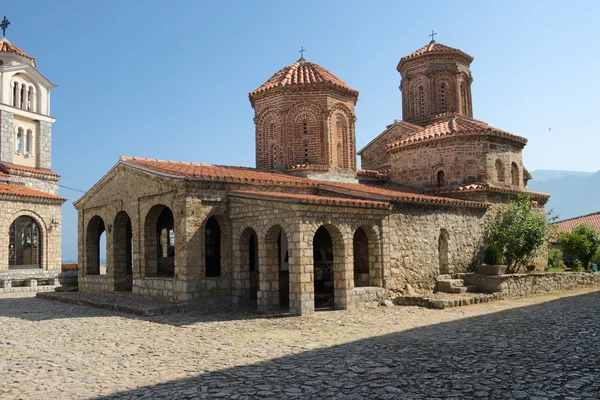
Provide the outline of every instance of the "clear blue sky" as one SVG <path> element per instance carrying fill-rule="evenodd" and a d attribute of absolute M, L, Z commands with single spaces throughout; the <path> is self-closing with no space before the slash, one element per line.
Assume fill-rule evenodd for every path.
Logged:
<path fill-rule="evenodd" d="M 324 66 L 361 93 L 356 110 L 357 148 L 361 148 L 395 119 L 402 118 L 398 74 L 395 69 L 400 58 L 427 43 L 432 29 L 437 32 L 436 41 L 462 49 L 476 58 L 472 65 L 474 117 L 530 140 L 523 154 L 527 169 L 600 170 L 598 129 L 595 118 L 598 112 L 600 49 L 597 29 L 600 6 L 599 1 L 499 1 L 495 2 L 321 1 L 286 2 L 276 1 L 52 1 L 2 2 L 0 13 L 12 20 L 6 38 L 37 59 L 39 70 L 58 86 L 52 93 L 52 115 L 57 118 L 53 132 L 53 170 L 62 175 L 61 184 L 86 191 L 117 162 L 119 154 L 233 165 L 254 166 L 254 137 L 253 114 L 247 95 L 279 69 L 296 61 L 300 46 L 306 47 L 305 58 Z M 76 259 L 76 214 L 72 204 L 81 194 L 61 189 L 60 194 L 70 199 L 63 208 L 63 259 Z"/>

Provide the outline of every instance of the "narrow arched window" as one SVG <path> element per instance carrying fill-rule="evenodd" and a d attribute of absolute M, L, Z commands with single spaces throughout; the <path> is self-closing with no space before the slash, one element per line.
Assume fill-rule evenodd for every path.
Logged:
<path fill-rule="evenodd" d="M 309 147 L 307 143 L 305 143 L 304 146 L 304 160 L 307 165 L 309 161 Z"/>
<path fill-rule="evenodd" d="M 32 154 L 32 146 L 33 134 L 31 130 L 29 128 L 25 136 L 25 154 Z"/>
<path fill-rule="evenodd" d="M 424 89 L 421 85 L 419 88 L 420 110 L 420 116 L 423 117 L 425 116 L 425 104 L 424 93 Z"/>
<path fill-rule="evenodd" d="M 446 111 L 445 92 L 445 85 L 446 84 L 442 83 L 440 89 L 441 108 L 441 113 L 445 113 Z"/>
<path fill-rule="evenodd" d="M 305 121 L 303 123 L 303 133 L 304 135 L 308 135 L 309 134 L 308 123 L 309 122 Z"/>
<path fill-rule="evenodd" d="M 495 164 L 497 179 L 498 182 L 502 182 L 505 180 L 504 175 L 504 167 L 502 161 L 499 159 L 497 159 L 495 163 Z"/>
<path fill-rule="evenodd" d="M 441 170 L 437 172 L 437 186 L 440 187 L 444 186 L 445 182 L 445 174 L 443 170 Z"/>
<path fill-rule="evenodd" d="M 516 163 L 513 162 L 511 165 L 511 181 L 512 185 L 516 186 L 520 186 L 519 183 L 519 169 Z"/>
<path fill-rule="evenodd" d="M 205 228 L 205 276 L 210 277 L 217 277 L 221 275 L 221 229 L 217 220 L 213 217 L 208 219 Z"/>
<path fill-rule="evenodd" d="M 18 82 L 14 82 L 13 87 L 13 92 L 12 105 L 13 107 L 17 107 L 18 101 L 19 86 Z"/>
<path fill-rule="evenodd" d="M 20 154 L 21 153 L 23 152 L 23 147 L 24 133 L 22 128 L 18 128 L 17 134 L 16 137 L 16 152 Z"/>
<path fill-rule="evenodd" d="M 463 114 L 467 114 L 467 109 L 466 92 L 465 87 L 463 83 L 462 82 L 460 88 L 461 92 L 461 106 L 462 104 L 461 110 Z"/>
<path fill-rule="evenodd" d="M 272 153 L 273 167 L 276 167 L 277 165 L 277 150 L 275 146 L 273 144 L 272 149 Z"/>
<path fill-rule="evenodd" d="M 28 89 L 27 98 L 27 102 L 26 109 L 29 111 L 31 111 L 33 107 L 33 86 L 30 86 Z"/>
<path fill-rule="evenodd" d="M 27 100 L 27 86 L 24 84 L 21 85 L 20 99 L 20 103 L 19 107 L 22 109 L 25 109 Z"/>

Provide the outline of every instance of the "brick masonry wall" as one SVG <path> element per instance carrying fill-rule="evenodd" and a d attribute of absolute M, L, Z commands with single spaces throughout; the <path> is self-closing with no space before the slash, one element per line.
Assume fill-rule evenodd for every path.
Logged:
<path fill-rule="evenodd" d="M 469 135 L 470 136 L 450 137 L 417 144 L 392 150 L 390 154 L 391 164 L 391 181 L 417 187 L 437 187 L 437 171 L 444 171 L 445 186 L 462 185 L 468 183 L 468 177 L 476 175 L 476 182 L 493 184 L 499 186 L 517 188 L 523 188 L 522 173 L 523 175 L 522 146 L 511 141 L 492 137 Z M 517 164 L 519 174 L 517 181 L 518 185 L 512 185 L 511 178 L 511 163 Z M 496 167 L 496 159 L 502 162 L 504 180 L 499 180 Z"/>
<path fill-rule="evenodd" d="M 45 201 L 37 200 L 33 200 L 27 201 L 0 200 L 0 240 L 0 271 L 8 271 L 9 229 L 14 220 L 20 216 L 28 216 L 34 219 L 39 227 L 42 240 L 41 255 L 41 265 L 43 270 L 60 270 L 61 266 L 61 205 L 56 203 L 52 204 Z M 57 222 L 56 226 L 51 225 L 52 220 Z"/>
<path fill-rule="evenodd" d="M 361 168 L 368 170 L 376 170 L 390 165 L 390 158 L 386 150 L 387 145 L 403 139 L 413 133 L 415 131 L 398 124 L 394 124 L 382 135 L 374 140 L 374 142 L 364 149 L 360 155 L 361 157 Z"/>
<path fill-rule="evenodd" d="M 14 137 L 13 123 L 14 119 L 14 114 L 6 111 L 0 110 L 0 162 L 13 163 L 13 155 L 15 150 Z"/>

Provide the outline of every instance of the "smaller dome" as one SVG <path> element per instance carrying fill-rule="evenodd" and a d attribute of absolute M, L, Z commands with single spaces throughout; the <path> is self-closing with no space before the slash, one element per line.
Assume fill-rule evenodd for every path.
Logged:
<path fill-rule="evenodd" d="M 402 57 L 398 65 L 398 70 L 400 70 L 401 65 L 405 62 L 416 58 L 421 56 L 428 55 L 439 55 L 452 54 L 461 57 L 469 64 L 473 61 L 473 57 L 462 51 L 442 44 L 432 40 L 430 43 L 422 47 L 408 55 Z"/>
<path fill-rule="evenodd" d="M 330 85 L 343 90 L 354 96 L 358 97 L 358 92 L 350 87 L 343 81 L 326 69 L 317 64 L 306 61 L 304 58 L 300 58 L 297 62 L 285 67 L 277 72 L 261 86 L 249 94 L 251 100 L 257 95 L 271 89 L 290 86 L 323 85 Z"/>
<path fill-rule="evenodd" d="M 29 55 L 16 46 L 12 44 L 4 37 L 0 39 L 0 53 L 12 53 L 25 58 L 29 59 L 33 66 L 36 67 L 36 65 L 35 58 Z"/>

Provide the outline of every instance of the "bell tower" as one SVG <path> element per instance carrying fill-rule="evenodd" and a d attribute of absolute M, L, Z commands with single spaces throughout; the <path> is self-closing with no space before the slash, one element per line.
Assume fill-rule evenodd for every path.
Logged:
<path fill-rule="evenodd" d="M 431 40 L 429 44 L 402 58 L 398 64 L 397 69 L 401 76 L 402 108 L 404 121 L 424 126 L 430 124 L 435 118 L 441 114 L 455 113 L 469 117 L 473 116 L 472 108 L 471 89 L 472 78 L 470 67 L 473 57 L 461 51 Z"/>

